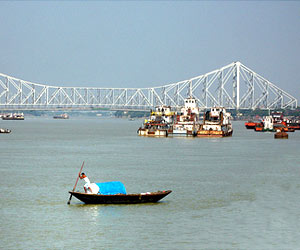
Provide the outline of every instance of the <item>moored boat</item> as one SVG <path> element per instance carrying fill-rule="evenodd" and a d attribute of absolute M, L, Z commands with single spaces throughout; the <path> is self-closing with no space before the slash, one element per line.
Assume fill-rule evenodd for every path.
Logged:
<path fill-rule="evenodd" d="M 248 129 L 256 129 L 254 128 L 260 124 L 260 122 L 249 121 L 247 121 L 249 122 L 245 122 L 245 127 Z"/>
<path fill-rule="evenodd" d="M 288 139 L 288 134 L 287 133 L 283 131 L 278 131 L 280 132 L 276 132 L 274 135 L 274 138 L 277 139 Z"/>
<path fill-rule="evenodd" d="M 9 129 L 0 128 L 0 133 L 11 133 L 11 130 Z"/>
<path fill-rule="evenodd" d="M 298 120 L 294 118 L 295 119 L 285 119 L 283 122 L 283 123 L 287 128 L 296 130 L 300 130 L 300 120 Z"/>
<path fill-rule="evenodd" d="M 265 116 L 260 124 L 257 124 L 255 127 L 255 131 L 258 132 L 275 132 L 276 130 L 274 128 L 274 120 L 272 116 Z"/>
<path fill-rule="evenodd" d="M 138 134 L 141 136 L 164 136 L 164 137 L 168 136 L 168 132 L 169 128 L 168 124 L 154 122 L 150 121 L 146 121 L 143 125 L 143 126 L 138 129 Z"/>
<path fill-rule="evenodd" d="M 172 125 L 171 134 L 175 136 L 180 135 L 188 136 L 189 135 L 195 135 L 196 131 L 199 127 L 199 110 L 196 99 L 192 97 L 191 97 L 184 99 L 185 106 L 181 108 L 181 110 L 180 111 L 176 113 L 173 124 Z"/>
<path fill-rule="evenodd" d="M 156 136 L 160 137 L 163 136 L 167 137 L 170 131 L 171 133 L 170 125 L 172 122 L 173 117 L 174 113 L 169 106 L 158 106 L 160 107 L 156 107 L 155 111 L 150 111 L 151 115 L 149 120 L 145 120 L 145 121 L 141 127 L 137 131 L 140 136 Z"/>
<path fill-rule="evenodd" d="M 9 113 L 11 114 L 6 114 L 2 115 L 2 120 L 24 120 L 25 118 L 24 119 L 24 114 L 22 113 L 13 113 L 15 114 Z"/>
<path fill-rule="evenodd" d="M 273 124 L 273 126 L 275 131 L 280 130 L 284 132 L 294 132 L 295 130 L 294 128 L 288 127 L 286 126 L 284 122 L 282 123 Z"/>
<path fill-rule="evenodd" d="M 277 121 L 275 124 L 273 116 L 265 116 L 260 124 L 257 124 L 255 127 L 255 131 L 260 132 L 272 132 L 279 131 L 279 130 L 283 132 L 294 132 L 295 130 L 294 128 L 288 127 L 287 127 L 285 122 L 283 121 Z"/>
<path fill-rule="evenodd" d="M 292 123 L 287 123 L 287 128 L 293 129 L 296 130 L 300 130 L 300 123 L 294 122 L 296 123 L 290 122 Z"/>
<path fill-rule="evenodd" d="M 230 113 L 226 112 L 225 108 L 221 107 L 214 107 L 210 109 L 212 110 L 206 112 L 204 117 L 203 120 L 203 125 L 202 123 L 197 131 L 197 136 L 202 137 L 223 137 L 232 136 L 233 131 L 232 126 L 230 122 L 230 117 L 231 117 Z"/>
<path fill-rule="evenodd" d="M 69 118 L 68 114 L 64 113 L 66 114 L 62 114 L 53 116 L 54 119 L 69 119 Z"/>

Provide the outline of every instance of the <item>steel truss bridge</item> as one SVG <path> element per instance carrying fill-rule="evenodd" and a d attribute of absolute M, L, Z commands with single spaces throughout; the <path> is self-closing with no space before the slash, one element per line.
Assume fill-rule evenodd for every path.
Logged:
<path fill-rule="evenodd" d="M 204 109 L 214 106 L 222 106 L 228 109 L 274 109 L 297 108 L 297 99 L 239 62 L 233 62 L 233 63 L 208 73 L 186 80 L 157 87 L 145 88 L 103 88 L 81 87 L 64 87 L 43 85 L 19 79 L 0 73 L 0 109 L 35 109 L 78 108 L 106 108 L 116 110 L 132 109 L 147 110 L 156 106 L 165 105 L 177 108 L 183 105 L 185 98 L 191 96 L 197 99 L 200 107 Z"/>

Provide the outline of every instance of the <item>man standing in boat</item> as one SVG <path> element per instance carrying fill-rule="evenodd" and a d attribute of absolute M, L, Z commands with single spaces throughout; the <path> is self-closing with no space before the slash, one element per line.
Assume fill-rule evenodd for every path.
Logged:
<path fill-rule="evenodd" d="M 85 193 L 98 194 L 99 190 L 99 186 L 98 185 L 94 183 L 90 183 L 90 182 L 89 178 L 84 174 L 86 173 L 81 173 L 81 175 L 79 175 L 80 179 L 82 179 L 86 182 L 84 186 Z"/>

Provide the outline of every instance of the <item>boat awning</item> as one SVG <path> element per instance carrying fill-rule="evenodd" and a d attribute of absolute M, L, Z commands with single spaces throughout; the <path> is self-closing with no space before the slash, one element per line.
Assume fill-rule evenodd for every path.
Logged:
<path fill-rule="evenodd" d="M 109 182 L 97 183 L 95 184 L 99 186 L 99 194 L 106 195 L 124 194 L 126 194 L 126 190 L 124 184 L 118 181 L 112 181 L 114 182 Z"/>

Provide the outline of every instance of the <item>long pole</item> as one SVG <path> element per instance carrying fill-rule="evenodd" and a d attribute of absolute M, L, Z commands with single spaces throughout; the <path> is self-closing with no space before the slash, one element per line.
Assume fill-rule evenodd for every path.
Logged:
<path fill-rule="evenodd" d="M 84 164 L 84 161 L 83 161 L 79 174 L 78 174 L 76 182 L 74 186 L 73 191 L 74 192 L 78 182 L 80 174 L 81 174 Z M 71 194 L 67 204 L 70 205 L 71 197 L 72 199 L 72 194 Z"/>

